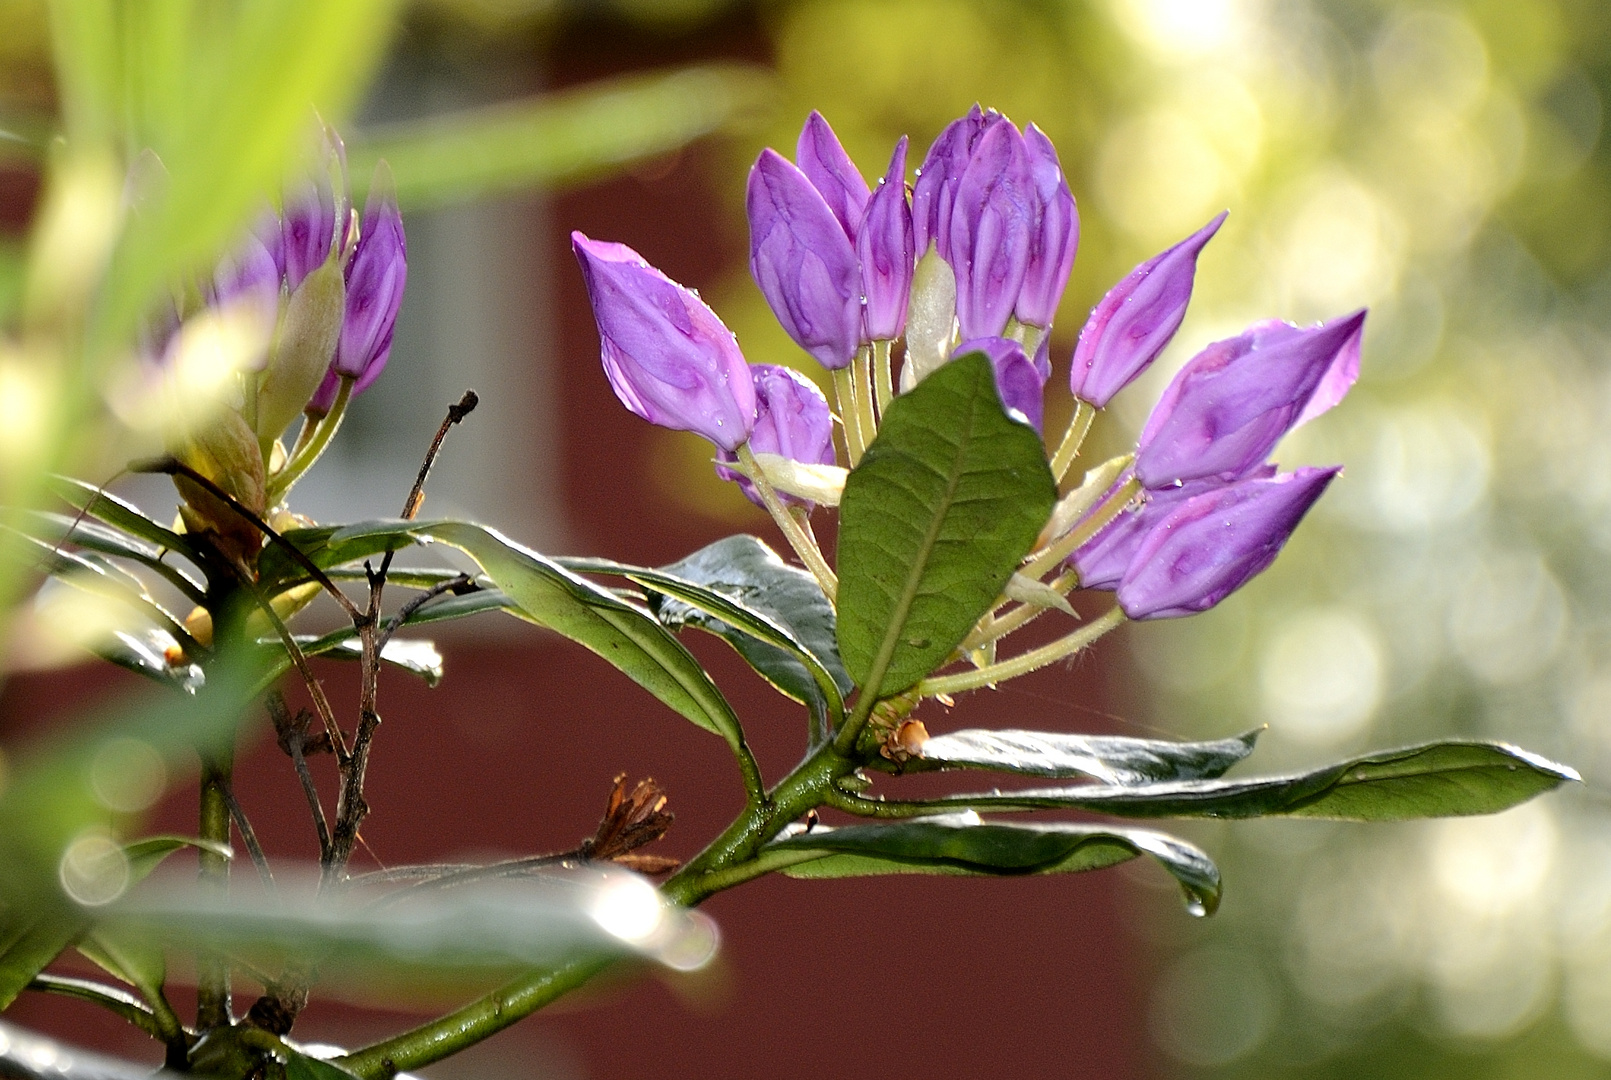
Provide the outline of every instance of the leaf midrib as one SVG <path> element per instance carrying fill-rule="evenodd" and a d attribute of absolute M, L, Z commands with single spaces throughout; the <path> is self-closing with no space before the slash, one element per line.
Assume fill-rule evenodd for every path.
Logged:
<path fill-rule="evenodd" d="M 892 612 L 885 636 L 871 664 L 864 691 L 878 698 L 883 679 L 890 665 L 930 557 L 937 542 L 945 518 L 955 499 L 963 470 L 963 462 L 967 455 L 968 441 L 977 422 L 979 395 L 974 392 L 969 403 L 968 419 L 957 442 L 952 467 L 948 473 L 944 496 L 932 515 L 921 546 Z"/>

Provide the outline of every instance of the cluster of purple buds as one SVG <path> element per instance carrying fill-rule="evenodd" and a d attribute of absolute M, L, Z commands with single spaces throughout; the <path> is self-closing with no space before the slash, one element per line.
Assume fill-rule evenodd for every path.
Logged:
<path fill-rule="evenodd" d="M 980 351 L 990 359 L 1007 414 L 1042 431 L 1051 325 L 1069 277 L 1080 233 L 1075 202 L 1050 140 L 1034 125 L 1021 130 L 1001 114 L 976 107 L 936 138 L 909 189 L 905 182 L 906 138 L 896 143 L 886 175 L 870 188 L 820 113 L 810 114 L 792 161 L 767 148 L 751 168 L 747 191 L 751 274 L 788 335 L 835 376 L 851 467 L 877 427 L 869 365 L 884 361 L 876 410 L 888 406 L 890 345 L 904 337 L 903 389 L 951 358 Z M 1281 475 L 1265 460 L 1283 434 L 1340 401 L 1358 374 L 1362 312 L 1308 329 L 1268 322 L 1205 350 L 1186 365 L 1159 401 L 1126 472 L 1059 535 L 1082 587 L 1113 590 L 1129 618 L 1169 618 L 1208 609 L 1266 567 L 1338 469 L 1304 469 Z M 628 248 L 572 234 L 599 326 L 605 371 L 622 402 L 652 423 L 699 433 L 717 445 L 721 463 L 741 460 L 743 447 L 812 467 L 833 465 L 832 412 L 814 383 L 785 368 L 746 364 L 733 336 L 695 294 L 665 277 Z M 1151 366 L 1177 333 L 1191 297 L 1199 254 L 1225 221 L 1223 214 L 1127 274 L 1094 308 L 1078 337 L 1069 375 L 1077 413 L 1052 462 L 1060 480 L 1092 415 Z M 718 468 L 756 498 L 749 470 Z"/>
<path fill-rule="evenodd" d="M 406 239 L 386 165 L 377 168 L 360 222 L 355 217 L 344 180 L 337 185 L 330 172 L 345 173 L 339 141 L 327 146 L 326 163 L 335 166 L 289 193 L 281 213 L 266 212 L 246 239 L 218 265 L 204 299 L 214 306 L 243 302 L 261 308 L 276 329 L 248 387 L 250 425 L 267 446 L 299 415 L 318 421 L 330 413 L 336 402 L 366 389 L 384 371 L 407 276 Z"/>

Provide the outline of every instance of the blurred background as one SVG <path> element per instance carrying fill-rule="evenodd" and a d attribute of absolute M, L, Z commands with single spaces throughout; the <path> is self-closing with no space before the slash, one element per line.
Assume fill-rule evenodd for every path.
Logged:
<path fill-rule="evenodd" d="M 1347 471 L 1270 572 L 1208 616 L 1127 629 L 1071 671 L 1045 673 L 927 720 L 932 731 L 972 723 L 1213 738 L 1268 723 L 1256 761 L 1268 771 L 1445 735 L 1507 739 L 1578 767 L 1589 783 L 1494 818 L 1374 826 L 1282 821 L 1181 826 L 1221 863 L 1227 900 L 1213 920 L 1189 920 L 1162 875 L 1139 871 L 1025 882 L 761 882 L 710 904 L 727 937 L 722 967 L 693 981 L 596 991 L 430 1073 L 443 1076 L 933 1076 L 1570 1078 L 1611 1074 L 1611 537 L 1611 151 L 1603 135 L 1611 75 L 1611 8 L 1601 0 L 826 0 L 434 0 L 408 5 L 350 140 L 360 163 L 422 119 L 545 94 L 576 106 L 548 129 L 552 161 L 497 162 L 449 182 L 394 157 L 410 240 L 410 284 L 391 366 L 297 502 L 315 518 L 393 514 L 445 404 L 474 385 L 487 405 L 452 443 L 432 489 L 432 512 L 466 511 L 542 549 L 660 563 L 765 518 L 711 474 L 704 442 L 641 424 L 617 406 L 598 369 L 596 335 L 566 241 L 570 229 L 626 243 L 703 295 L 736 332 L 749 360 L 809 366 L 774 322 L 745 268 L 744 172 L 761 145 L 789 150 L 808 110 L 824 112 L 865 174 L 880 173 L 897 136 L 912 136 L 915 160 L 942 126 L 977 100 L 1048 131 L 1081 208 L 1082 245 L 1054 333 L 1051 431 L 1069 409 L 1063 375 L 1084 313 L 1130 267 L 1229 207 L 1230 220 L 1202 257 L 1195 300 L 1176 345 L 1098 421 L 1103 450 L 1128 443 L 1169 375 L 1199 347 L 1264 317 L 1306 322 L 1370 306 L 1361 383 L 1343 406 L 1303 430 L 1276 454 L 1283 465 L 1343 462 Z M 446 855 L 470 831 L 487 850 L 537 851 L 589 833 L 614 771 L 651 772 L 671 790 L 676 852 L 690 854 L 738 805 L 722 752 L 579 650 L 491 628 L 447 641 L 448 679 L 438 692 L 392 681 L 366 840 L 387 862 Z M 0 3 L 0 127 L 47 130 L 54 103 L 48 36 L 35 4 Z M 73 670 L 13 680 L 0 698 L 0 736 L 17 739 L 118 680 Z M 258 743 L 236 783 L 270 849 L 309 854 L 282 760 Z M 774 770 L 798 752 L 800 719 L 715 650 L 704 649 Z M 38 159 L 0 140 L 0 244 L 18 248 L 32 214 Z M 67 1034 L 113 1038 L 86 1009 L 24 998 L 13 1015 Z M 309 1033 L 351 1043 L 390 1022 L 378 1013 L 332 1007 L 309 1015 Z M 194 796 L 176 792 L 158 816 L 182 829 Z"/>

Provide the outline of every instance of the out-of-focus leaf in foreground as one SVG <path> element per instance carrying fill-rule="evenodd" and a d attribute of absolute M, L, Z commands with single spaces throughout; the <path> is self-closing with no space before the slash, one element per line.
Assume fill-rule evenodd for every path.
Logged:
<path fill-rule="evenodd" d="M 386 159 L 394 175 L 399 202 L 407 209 L 444 205 L 534 186 L 551 187 L 592 177 L 612 167 L 670 152 L 693 140 L 755 114 L 771 97 L 772 79 L 763 69 L 733 65 L 700 67 L 659 74 L 617 79 L 540 97 L 373 129 L 350 148 L 355 180 L 368 178 L 374 160 Z"/>

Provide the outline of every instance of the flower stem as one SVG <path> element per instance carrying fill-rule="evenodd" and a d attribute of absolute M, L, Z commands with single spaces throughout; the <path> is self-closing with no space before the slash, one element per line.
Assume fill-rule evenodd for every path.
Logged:
<path fill-rule="evenodd" d="M 893 341 L 879 340 L 872 343 L 878 413 L 881 418 L 888 408 L 894 396 L 892 366 L 892 353 Z"/>
<path fill-rule="evenodd" d="M 197 1012 L 197 1028 L 203 1032 L 231 1025 L 229 966 L 225 958 L 209 950 L 198 953 Z M 230 762 L 209 756 L 203 756 L 198 834 L 201 839 L 227 845 L 230 838 L 230 817 L 224 792 L 230 776 Z M 210 894 L 221 895 L 228 891 L 229 861 L 213 850 L 203 849 L 198 852 L 202 888 Z"/>
<path fill-rule="evenodd" d="M 1080 651 L 1126 620 L 1122 610 L 1116 606 L 1101 617 L 1073 632 L 1046 645 L 1007 660 L 968 672 L 926 679 L 917 685 L 916 691 L 923 696 L 934 696 L 981 688 L 1029 673 Z"/>
<path fill-rule="evenodd" d="M 860 413 L 855 401 L 853 372 L 848 366 L 833 371 L 833 381 L 837 408 L 841 421 L 846 447 L 848 465 L 853 468 L 859 461 L 865 446 L 860 420 Z"/>
<path fill-rule="evenodd" d="M 1117 517 L 1141 489 L 1139 480 L 1132 476 L 1108 498 L 1096 506 L 1083 521 L 1059 539 L 1037 553 L 1019 572 L 1032 578 L 1040 578 L 1052 567 L 1082 546 Z"/>
<path fill-rule="evenodd" d="M 789 512 L 765 476 L 748 444 L 737 447 L 737 458 L 760 495 L 764 505 L 784 534 L 797 554 L 816 579 L 831 603 L 836 600 L 837 576 L 827 564 L 814 539 Z"/>
<path fill-rule="evenodd" d="M 304 443 L 300 435 L 297 441 L 299 445 L 282 471 L 269 482 L 268 499 L 270 505 L 275 504 L 320 457 L 339 428 L 355 382 L 353 378 L 342 376 L 335 401 L 329 413 L 318 422 L 310 438 Z"/>
<path fill-rule="evenodd" d="M 869 346 L 864 345 L 859 348 L 851 366 L 855 397 L 864 451 L 877 435 L 878 423 L 874 408 L 874 393 L 871 368 L 871 351 Z"/>
<path fill-rule="evenodd" d="M 1051 470 L 1057 483 L 1061 483 L 1077 455 L 1094 419 L 1094 408 L 1084 400 L 1076 399 L 1075 408 L 1065 433 L 1051 461 Z"/>

